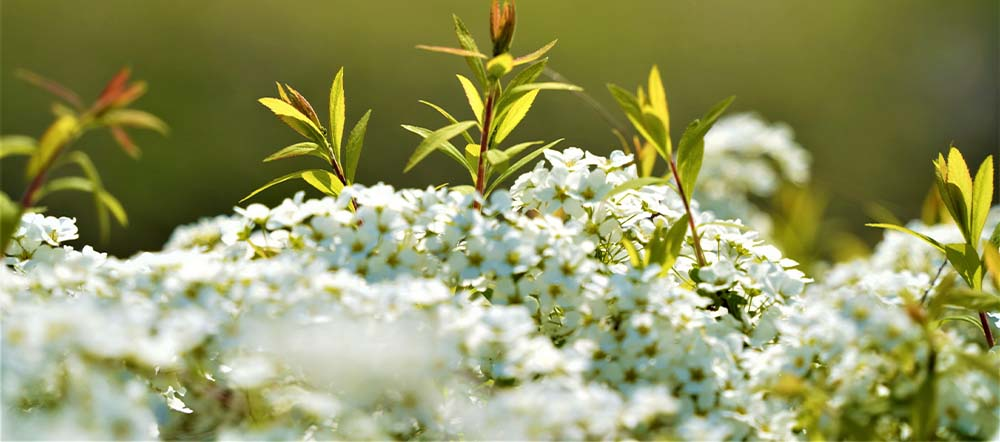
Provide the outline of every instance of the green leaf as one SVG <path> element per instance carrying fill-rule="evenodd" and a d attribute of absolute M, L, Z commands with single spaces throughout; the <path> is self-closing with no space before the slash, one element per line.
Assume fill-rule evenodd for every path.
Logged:
<path fill-rule="evenodd" d="M 121 203 L 112 195 L 106 191 L 102 191 L 97 194 L 104 207 L 114 216 L 119 225 L 124 227 L 128 225 L 128 220 L 127 215 Z"/>
<path fill-rule="evenodd" d="M 549 43 L 538 49 L 530 53 L 520 57 L 517 57 L 513 62 L 514 66 L 518 66 L 524 64 L 530 63 L 542 57 L 550 50 L 556 45 L 558 40 L 554 40 Z"/>
<path fill-rule="evenodd" d="M 688 228 L 688 216 L 685 214 L 670 227 L 665 239 L 665 254 L 659 261 L 661 268 L 660 275 L 665 276 L 673 266 L 679 256 Z"/>
<path fill-rule="evenodd" d="M 677 157 L 679 171 L 686 198 L 690 200 L 694 192 L 696 182 L 702 164 L 704 152 L 704 137 L 736 97 L 728 97 L 715 105 L 700 120 L 696 120 L 689 125 L 682 136 L 679 143 Z"/>
<path fill-rule="evenodd" d="M 575 91 L 580 91 L 584 90 L 580 86 L 557 82 L 540 82 L 536 83 L 532 83 L 522 84 L 509 89 L 510 94 L 516 94 L 525 93 L 536 90 L 552 90 Z"/>
<path fill-rule="evenodd" d="M 37 148 L 37 143 L 32 137 L 18 135 L 0 136 L 0 159 L 10 156 L 30 156 Z"/>
<path fill-rule="evenodd" d="M 971 234 L 969 239 L 973 244 L 977 244 L 984 228 L 991 205 L 993 196 L 993 190 L 994 170 L 992 156 L 988 156 L 980 166 L 977 172 L 973 186 L 971 213 Z"/>
<path fill-rule="evenodd" d="M 300 178 L 305 171 L 297 171 L 285 175 L 278 178 L 274 179 L 260 187 L 255 190 L 239 201 L 241 203 L 263 191 L 278 184 L 294 179 Z"/>
<path fill-rule="evenodd" d="M 932 351 L 929 357 L 928 366 L 926 376 L 916 393 L 912 410 L 912 419 L 914 435 L 914 440 L 936 440 L 935 436 L 938 426 L 936 413 L 937 409 L 937 377 L 935 367 L 936 353 Z"/>
<path fill-rule="evenodd" d="M 547 63 L 547 59 L 542 59 L 537 62 L 523 69 L 514 76 L 507 86 L 507 89 L 514 88 L 518 86 L 533 83 L 544 71 Z"/>
<path fill-rule="evenodd" d="M 667 238 L 670 227 L 661 221 L 654 230 L 645 248 L 644 265 L 648 266 L 653 263 L 658 263 L 662 262 L 667 254 Z"/>
<path fill-rule="evenodd" d="M 420 146 L 424 146 L 428 139 L 436 133 L 427 129 L 413 126 L 403 125 L 404 129 L 417 134 L 424 138 L 424 142 L 418 147 L 418 151 L 414 153 L 410 160 L 412 162 L 417 154 L 422 153 L 416 160 L 417 163 L 434 150 L 439 149 L 453 159 L 461 164 L 474 175 L 476 173 L 475 168 L 466 161 L 464 155 L 453 145 L 448 141 L 450 138 L 442 140 L 425 152 L 419 152 Z M 460 127 L 467 124 L 466 129 L 475 124 L 475 122 L 469 121 L 456 123 L 446 127 L 449 128 Z M 406 171 L 413 166 L 408 165 Z"/>
<path fill-rule="evenodd" d="M 638 189 L 650 185 L 657 185 L 668 184 L 670 180 L 669 178 L 655 177 L 640 177 L 631 179 L 614 187 L 605 197 L 605 200 L 609 199 L 614 196 L 629 190 Z"/>
<path fill-rule="evenodd" d="M 510 106 L 497 125 L 493 141 L 496 145 L 502 143 L 524 118 L 530 109 L 539 92 L 538 89 L 525 94 L 514 102 Z"/>
<path fill-rule="evenodd" d="M 75 139 L 79 132 L 79 124 L 75 117 L 67 115 L 57 118 L 47 129 L 39 141 L 38 146 L 28 163 L 26 174 L 28 179 L 32 179 L 45 168 L 59 153 L 68 143 Z"/>
<path fill-rule="evenodd" d="M 63 191 L 72 190 L 90 193 L 94 190 L 94 186 L 91 181 L 83 177 L 70 176 L 68 177 L 62 177 L 51 180 L 39 189 L 36 195 L 36 201 L 41 201 L 47 196 L 53 193 Z"/>
<path fill-rule="evenodd" d="M 313 187 L 327 195 L 336 196 L 343 190 L 344 184 L 332 173 L 325 170 L 315 169 L 302 171 L 301 178 Z"/>
<path fill-rule="evenodd" d="M 455 48 L 442 46 L 424 45 L 417 45 L 415 48 L 431 52 L 441 53 L 479 59 L 484 59 L 488 58 L 486 55 L 479 52 L 465 49 Z"/>
<path fill-rule="evenodd" d="M 0 246 L 4 249 L 1 251 L 5 252 L 9 242 L 19 225 L 21 217 L 23 212 L 21 206 L 17 203 L 11 200 L 6 193 L 0 191 Z"/>
<path fill-rule="evenodd" d="M 139 110 L 124 108 L 126 109 L 112 109 L 105 113 L 100 121 L 109 126 L 121 126 L 152 130 L 165 136 L 169 131 L 168 126 L 161 119 L 150 113 Z"/>
<path fill-rule="evenodd" d="M 981 260 L 976 249 L 973 245 L 966 243 L 945 244 L 945 251 L 946 257 L 962 278 L 972 287 L 977 290 L 982 288 L 983 269 Z"/>
<path fill-rule="evenodd" d="M 963 288 L 959 288 L 938 293 L 929 300 L 928 309 L 934 317 L 942 311 L 944 307 L 948 306 L 964 308 L 974 311 L 996 311 L 1000 310 L 1000 295 L 981 291 Z"/>
<path fill-rule="evenodd" d="M 107 241 L 110 236 L 110 221 L 108 217 L 108 212 L 111 211 L 120 225 L 127 226 L 127 219 L 124 214 L 124 210 L 119 203 L 117 209 L 121 211 L 121 217 L 114 213 L 115 207 L 108 207 L 101 195 L 106 192 L 103 186 L 102 181 L 95 165 L 88 155 L 82 151 L 78 150 L 69 152 L 61 158 L 57 166 L 64 164 L 74 164 L 78 165 L 92 185 L 93 189 L 91 192 L 96 213 L 102 241 Z M 124 223 L 121 219 L 125 219 Z"/>
<path fill-rule="evenodd" d="M 469 106 L 475 116 L 478 123 L 482 123 L 484 105 L 479 92 L 469 79 L 461 75 L 456 75 L 461 84 L 467 99 Z"/>
<path fill-rule="evenodd" d="M 672 152 L 668 129 L 663 124 L 663 122 L 650 107 L 644 107 L 642 111 L 642 121 L 645 131 L 643 134 L 646 138 L 657 150 L 666 161 L 671 161 Z"/>
<path fill-rule="evenodd" d="M 640 258 L 639 253 L 637 249 L 633 243 L 628 239 L 623 237 L 621 241 L 622 245 L 626 251 L 630 261 L 633 267 L 639 269 L 644 268 L 643 260 Z"/>
<path fill-rule="evenodd" d="M 630 92 L 613 84 L 607 84 L 608 88 L 612 95 L 618 103 L 620 107 L 626 115 L 627 118 L 639 134 L 646 140 L 652 140 L 653 136 L 646 128 L 645 120 L 641 106 L 637 97 Z M 658 148 L 656 152 L 660 152 Z"/>
<path fill-rule="evenodd" d="M 423 100 L 419 100 L 419 102 L 428 106 L 435 110 L 440 114 L 445 117 L 447 121 L 453 124 L 458 123 L 457 119 L 445 110 L 439 106 L 433 103 Z M 461 133 L 468 143 L 475 143 L 474 139 L 466 132 Z"/>
<path fill-rule="evenodd" d="M 273 98 L 261 98 L 258 101 L 272 112 L 284 123 L 303 136 L 321 145 L 326 143 L 323 133 L 307 116 L 293 106 L 283 101 Z"/>
<path fill-rule="evenodd" d="M 319 145 L 313 142 L 301 142 L 286 147 L 265 158 L 262 162 L 269 162 L 281 159 L 289 158 L 307 155 L 315 156 L 324 159 L 326 162 L 330 160 L 329 155 L 326 150 Z"/>
<path fill-rule="evenodd" d="M 486 192 L 486 196 L 492 193 L 493 190 L 507 179 L 514 173 L 530 163 L 543 153 L 546 150 L 563 141 L 563 139 L 559 139 L 541 147 L 522 157 L 511 166 L 502 172 L 489 186 Z"/>
<path fill-rule="evenodd" d="M 344 68 L 342 67 L 336 75 L 331 86 L 329 102 L 330 136 L 333 148 L 334 156 L 339 163 L 341 158 L 343 135 L 345 129 L 346 119 L 346 109 L 344 85 Z"/>
<path fill-rule="evenodd" d="M 654 65 L 650 72 L 648 80 L 648 87 L 649 101 L 656 115 L 660 118 L 664 125 L 668 130 L 669 137 L 669 114 L 667 101 L 665 92 L 658 66 Z"/>
<path fill-rule="evenodd" d="M 458 16 L 453 14 L 453 19 L 455 30 L 460 46 L 464 49 L 473 53 L 478 53 L 480 52 L 476 43 L 470 32 L 462 21 Z M 465 57 L 467 63 L 474 74 L 481 87 L 485 88 L 488 84 L 486 73 L 482 60 L 486 58 L 484 54 L 482 57 L 472 56 L 470 55 Z"/>
<path fill-rule="evenodd" d="M 368 122 L 372 112 L 370 108 L 358 121 L 352 129 L 349 135 L 344 156 L 344 165 L 346 177 L 350 184 L 354 182 L 355 176 L 360 158 L 367 129 Z"/>
<path fill-rule="evenodd" d="M 514 158 L 515 157 L 528 148 L 545 143 L 542 141 L 531 141 L 517 144 L 508 148 L 502 151 L 510 158 Z"/>
<path fill-rule="evenodd" d="M 930 237 L 901 226 L 891 224 L 875 223 L 869 223 L 865 226 L 899 231 L 908 234 L 924 241 L 938 250 L 943 253 L 945 252 L 945 248 L 942 244 Z"/>

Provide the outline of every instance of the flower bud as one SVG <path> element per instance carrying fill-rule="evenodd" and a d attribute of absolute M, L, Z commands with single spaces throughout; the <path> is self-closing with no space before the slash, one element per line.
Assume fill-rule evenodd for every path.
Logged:
<path fill-rule="evenodd" d="M 514 0 L 492 0 L 492 4 L 490 16 L 490 33 L 493 44 L 493 55 L 496 56 L 504 53 L 509 52 L 514 35 L 516 20 Z"/>

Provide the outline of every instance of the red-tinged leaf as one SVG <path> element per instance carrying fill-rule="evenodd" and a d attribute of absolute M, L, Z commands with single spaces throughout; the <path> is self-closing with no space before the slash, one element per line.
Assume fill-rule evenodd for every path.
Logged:
<path fill-rule="evenodd" d="M 488 58 L 487 56 L 481 53 L 465 49 L 437 46 L 421 45 L 417 45 L 416 48 L 423 50 L 454 55 L 484 59 Z"/>
<path fill-rule="evenodd" d="M 322 128 L 322 126 L 314 109 L 308 101 L 296 90 L 286 83 L 285 87 L 288 91 L 287 102 L 288 102 L 314 122 L 317 127 Z"/>
<path fill-rule="evenodd" d="M 26 82 L 50 93 L 62 99 L 79 110 L 83 109 L 82 99 L 72 90 L 53 80 L 46 78 L 27 70 L 17 70 L 17 76 Z"/>
<path fill-rule="evenodd" d="M 115 101 L 125 89 L 126 85 L 131 74 L 131 69 L 128 67 L 124 67 L 108 82 L 104 89 L 98 97 L 94 105 L 94 109 L 99 112 L 108 107 Z"/>
<path fill-rule="evenodd" d="M 113 137 L 126 154 L 133 158 L 138 158 L 141 153 L 138 147 L 134 143 L 124 129 L 118 126 L 111 126 L 110 130 Z"/>
<path fill-rule="evenodd" d="M 147 87 L 147 83 L 143 81 L 139 81 L 130 85 L 123 91 L 119 95 L 111 104 L 108 108 L 119 108 L 127 106 L 145 94 Z"/>

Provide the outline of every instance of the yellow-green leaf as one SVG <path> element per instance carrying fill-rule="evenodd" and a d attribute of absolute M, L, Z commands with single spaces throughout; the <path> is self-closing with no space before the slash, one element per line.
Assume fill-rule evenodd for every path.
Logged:
<path fill-rule="evenodd" d="M 77 119 L 72 116 L 66 115 L 58 118 L 49 126 L 39 141 L 38 146 L 28 163 L 26 175 L 29 179 L 33 178 L 45 168 L 58 154 L 68 143 L 75 139 L 79 132 L 79 125 Z"/>
<path fill-rule="evenodd" d="M 486 58 L 485 55 L 480 54 L 479 50 L 475 41 L 468 29 L 459 17 L 453 14 L 453 19 L 455 31 L 459 43 L 462 48 L 473 53 L 482 55 L 481 57 L 472 55 L 465 56 L 466 62 L 473 71 L 481 86 L 486 87 L 488 81 L 483 64 L 482 59 Z"/>
<path fill-rule="evenodd" d="M 669 137 L 669 114 L 666 96 L 659 69 L 655 64 L 650 71 L 648 82 L 648 87 L 649 101 L 656 115 L 659 116 L 667 130 Z"/>
<path fill-rule="evenodd" d="M 486 193 L 487 196 L 498 186 L 511 176 L 511 175 L 530 163 L 543 153 L 546 150 L 563 141 L 563 139 L 558 139 L 537 149 L 522 157 L 512 165 L 498 175 L 499 176 L 489 184 Z"/>
<path fill-rule="evenodd" d="M 517 57 L 513 62 L 514 66 L 530 63 L 542 57 L 550 50 L 556 45 L 558 40 L 554 40 L 549 43 L 538 49 L 530 53 L 520 57 Z"/>
<path fill-rule="evenodd" d="M 335 158 L 340 162 L 343 135 L 345 128 L 346 110 L 344 86 L 344 68 L 340 68 L 333 81 L 330 92 L 330 104 L 329 104 L 331 139 Z"/>
<path fill-rule="evenodd" d="M 461 75 L 456 75 L 461 84 L 467 99 L 468 103 L 476 118 L 477 122 L 482 123 L 484 105 L 479 92 L 469 79 Z"/>
<path fill-rule="evenodd" d="M 282 121 L 294 130 L 305 137 L 319 144 L 325 144 L 325 139 L 322 132 L 307 116 L 290 104 L 275 98 L 261 98 L 258 101 L 272 112 Z"/>
<path fill-rule="evenodd" d="M 416 45 L 417 49 L 425 50 L 431 52 L 441 53 L 479 59 L 485 59 L 488 57 L 480 52 L 465 49 L 428 45 Z"/>
<path fill-rule="evenodd" d="M 498 144 L 503 142 L 509 134 L 513 131 L 526 115 L 530 109 L 539 92 L 538 89 L 527 93 L 512 103 L 503 117 L 500 121 L 494 134 L 494 143 Z"/>
<path fill-rule="evenodd" d="M 665 237 L 665 245 L 664 249 L 665 253 L 659 262 L 661 266 L 660 276 L 665 276 L 673 266 L 680 254 L 681 247 L 686 235 L 688 227 L 688 216 L 685 214 L 671 226 Z"/>
<path fill-rule="evenodd" d="M 325 170 L 313 169 L 302 172 L 301 178 L 316 189 L 330 196 L 338 196 L 344 187 L 344 184 L 332 173 Z"/>
<path fill-rule="evenodd" d="M 462 121 L 464 122 L 455 123 L 432 132 L 425 136 L 424 140 L 419 144 L 405 166 L 404 172 L 408 171 L 421 161 L 428 155 L 435 150 L 440 149 L 451 139 L 475 125 L 476 121 Z"/>
<path fill-rule="evenodd" d="M 973 186 L 971 213 L 971 234 L 969 239 L 974 244 L 978 242 L 986 222 L 992 201 L 994 186 L 993 187 L 994 171 L 992 156 L 988 156 L 980 166 L 977 172 Z"/>
<path fill-rule="evenodd" d="M 277 178 L 272 180 L 256 189 L 248 195 L 239 201 L 241 203 L 263 191 L 273 186 L 293 179 L 300 178 L 305 171 L 296 171 Z"/>
<path fill-rule="evenodd" d="M 11 135 L 7 136 L 0 136 L 0 159 L 10 156 L 27 156 L 32 154 L 37 148 L 37 142 L 31 137 L 19 135 Z"/>
<path fill-rule="evenodd" d="M 633 243 L 627 238 L 622 238 L 621 243 L 627 254 L 629 258 L 630 262 L 634 268 L 640 269 L 644 267 L 643 261 L 640 257 L 637 249 Z"/>
<path fill-rule="evenodd" d="M 98 197 L 103 205 L 114 217 L 119 224 L 124 227 L 128 227 L 128 220 L 127 215 L 121 203 L 112 195 L 106 191 L 98 192 Z"/>
<path fill-rule="evenodd" d="M 874 223 L 870 223 L 865 226 L 899 231 L 910 235 L 922 240 L 935 248 L 942 253 L 945 252 L 945 246 L 939 242 L 928 236 L 914 231 L 905 227 L 891 224 Z"/>
<path fill-rule="evenodd" d="M 440 114 L 445 117 L 448 122 L 453 124 L 458 123 L 458 120 L 448 112 L 446 110 L 435 104 L 424 100 L 419 100 L 419 102 L 428 106 L 435 110 Z M 473 143 L 475 142 L 471 136 L 466 132 L 461 133 L 465 139 L 469 143 Z"/>
<path fill-rule="evenodd" d="M 168 134 L 169 128 L 161 119 L 150 113 L 144 111 L 124 108 L 125 109 L 112 109 L 105 113 L 101 120 L 105 124 L 109 126 L 119 126 L 139 128 L 152 130 L 164 135 Z"/>
<path fill-rule="evenodd" d="M 282 159 L 307 155 L 315 156 L 324 159 L 325 161 L 329 161 L 329 155 L 324 148 L 313 142 L 301 142 L 286 147 L 265 158 L 262 162 L 269 162 Z"/>

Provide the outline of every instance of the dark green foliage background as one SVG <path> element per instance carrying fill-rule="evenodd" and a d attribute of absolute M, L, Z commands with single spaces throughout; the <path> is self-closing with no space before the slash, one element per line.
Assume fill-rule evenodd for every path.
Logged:
<path fill-rule="evenodd" d="M 430 99 L 456 112 L 466 107 L 454 74 L 467 70 L 461 59 L 414 50 L 415 43 L 453 45 L 450 12 L 460 13 L 484 46 L 487 39 L 487 2 L 463 0 L 387 1 L 286 1 L 106 0 L 83 2 L 44 0 L 1 0 L 0 5 L 0 132 L 38 136 L 50 120 L 48 96 L 14 79 L 14 69 L 22 67 L 50 76 L 92 98 L 120 65 L 133 65 L 136 77 L 150 81 L 150 93 L 135 106 L 163 117 L 173 128 L 168 139 L 142 132 L 135 137 L 145 152 L 140 162 L 129 161 L 105 133 L 85 139 L 81 147 L 93 155 L 109 189 L 121 199 L 131 215 L 131 228 L 114 230 L 110 244 L 99 247 L 120 255 L 160 247 L 175 226 L 206 216 L 227 213 L 242 196 L 271 178 L 296 169 L 291 163 L 260 164 L 262 157 L 299 139 L 254 100 L 274 94 L 274 79 L 294 85 L 325 115 L 329 85 L 338 67 L 346 66 L 348 121 L 353 122 L 370 106 L 374 111 L 358 176 L 360 182 L 384 181 L 401 187 L 465 181 L 461 170 L 443 157 L 426 161 L 407 175 L 401 171 L 418 138 L 398 127 L 401 122 L 437 127 L 443 122 L 417 99 Z M 1000 14 L 997 0 L 943 2 L 931 0 L 745 1 L 667 1 L 523 0 L 518 3 L 519 20 L 514 53 L 524 53 L 559 37 L 549 65 L 592 93 L 611 110 L 616 109 L 603 84 L 635 85 L 644 80 L 650 64 L 659 63 L 666 83 L 675 132 L 722 97 L 737 95 L 734 111 L 757 110 L 770 120 L 787 122 L 795 128 L 798 140 L 814 154 L 815 179 L 833 198 L 833 213 L 871 238 L 881 232 L 863 230 L 866 202 L 878 202 L 905 218 L 915 216 L 932 179 L 931 158 L 954 140 L 973 165 L 998 149 L 998 25 Z M 544 93 L 511 141 L 566 137 L 567 143 L 605 154 L 615 143 L 604 121 L 570 93 Z M 53 213 L 79 217 L 84 241 L 98 243 L 89 197 L 62 195 L 47 201 Z M 3 163 L 2 189 L 16 198 L 23 188 L 20 160 Z M 306 185 L 296 182 L 265 193 L 258 201 L 272 204 Z"/>

